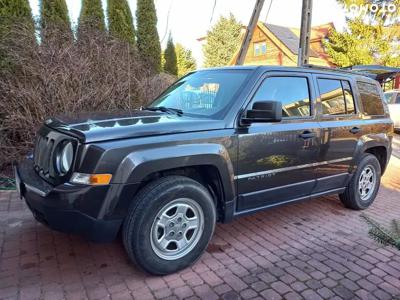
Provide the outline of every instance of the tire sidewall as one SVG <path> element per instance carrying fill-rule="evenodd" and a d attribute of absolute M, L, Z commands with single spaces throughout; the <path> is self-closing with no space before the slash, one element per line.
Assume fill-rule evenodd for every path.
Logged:
<path fill-rule="evenodd" d="M 352 190 L 354 194 L 354 199 L 357 205 L 360 209 L 364 209 L 370 206 L 374 201 L 379 190 L 381 177 L 381 168 L 379 162 L 376 157 L 370 154 L 366 154 L 361 160 L 354 177 Z M 359 183 L 359 179 L 363 171 L 367 166 L 371 166 L 374 170 L 376 177 L 376 181 L 373 193 L 368 200 L 362 200 L 358 191 Z"/>
<path fill-rule="evenodd" d="M 134 229 L 131 231 L 133 235 L 131 241 L 136 263 L 147 272 L 160 275 L 175 272 L 184 268 L 196 261 L 207 246 L 214 232 L 216 217 L 215 207 L 212 199 L 209 193 L 204 187 L 189 179 L 187 182 L 181 182 L 168 188 L 160 193 L 155 199 L 148 199 L 144 198 L 144 205 L 146 205 L 141 214 L 137 216 L 133 223 Z M 204 219 L 202 235 L 194 248 L 187 254 L 183 257 L 175 260 L 166 260 L 159 257 L 152 248 L 151 243 L 151 230 L 153 222 L 160 210 L 171 201 L 180 198 L 189 198 L 197 202 L 203 211 Z"/>

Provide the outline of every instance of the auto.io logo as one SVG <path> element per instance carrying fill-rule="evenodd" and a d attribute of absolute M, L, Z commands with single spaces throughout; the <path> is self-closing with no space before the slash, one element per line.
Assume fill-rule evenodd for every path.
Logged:
<path fill-rule="evenodd" d="M 389 18 L 397 16 L 397 7 L 394 3 L 386 2 L 381 3 L 361 4 L 362 5 L 356 4 L 352 4 L 347 7 L 348 12 L 354 17 L 359 17 L 364 18 L 369 17 L 375 19 L 377 16 Z"/>

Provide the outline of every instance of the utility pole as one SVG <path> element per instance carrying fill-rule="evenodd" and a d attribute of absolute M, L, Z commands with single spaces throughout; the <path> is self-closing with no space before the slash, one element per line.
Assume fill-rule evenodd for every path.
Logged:
<path fill-rule="evenodd" d="M 312 9 L 313 4 L 312 0 L 303 0 L 302 7 L 302 14 L 299 45 L 298 56 L 298 66 L 305 65 L 309 63 L 309 55 L 311 32 Z"/>
<path fill-rule="evenodd" d="M 242 43 L 236 62 L 236 65 L 243 65 L 252 37 L 253 33 L 258 21 L 259 17 L 260 14 L 264 4 L 265 0 L 257 0 L 248 26 L 246 30 L 245 36 Z"/>

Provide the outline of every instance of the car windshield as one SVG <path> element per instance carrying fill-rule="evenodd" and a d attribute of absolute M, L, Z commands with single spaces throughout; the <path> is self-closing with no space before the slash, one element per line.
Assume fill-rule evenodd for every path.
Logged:
<path fill-rule="evenodd" d="M 150 105 L 150 109 L 157 107 L 179 110 L 183 114 L 193 115 L 211 118 L 222 119 L 234 100 L 236 94 L 244 83 L 250 72 L 249 70 L 206 70 L 189 74 L 171 86 Z"/>

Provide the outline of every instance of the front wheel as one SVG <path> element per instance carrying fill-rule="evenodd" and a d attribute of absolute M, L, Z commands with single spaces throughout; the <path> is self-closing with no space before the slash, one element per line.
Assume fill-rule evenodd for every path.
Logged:
<path fill-rule="evenodd" d="M 147 272 L 158 275 L 169 274 L 180 270 L 188 266 L 198 259 L 208 245 L 214 230 L 216 219 L 215 205 L 211 196 L 207 189 L 199 183 L 189 178 L 180 176 L 168 176 L 150 183 L 141 190 L 135 198 L 123 226 L 123 239 L 125 248 L 131 260 Z"/>
<path fill-rule="evenodd" d="M 348 186 L 345 191 L 341 194 L 339 196 L 341 200 L 345 207 L 357 210 L 361 210 L 365 209 L 371 205 L 375 199 L 379 189 L 381 176 L 381 169 L 380 164 L 376 157 L 371 154 L 365 153 L 361 159 L 356 171 L 351 180 Z"/>

